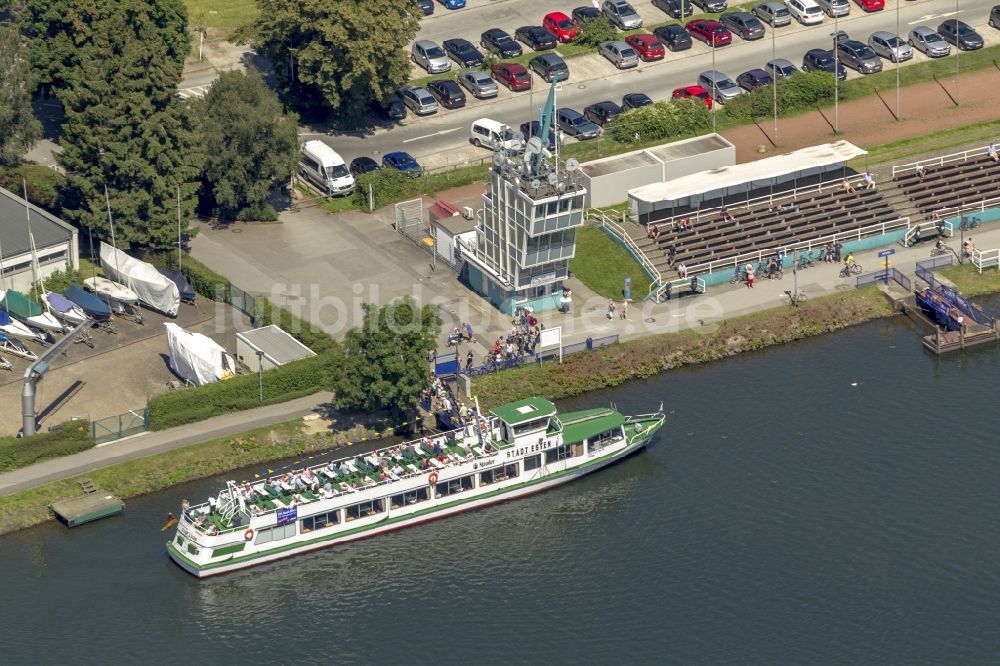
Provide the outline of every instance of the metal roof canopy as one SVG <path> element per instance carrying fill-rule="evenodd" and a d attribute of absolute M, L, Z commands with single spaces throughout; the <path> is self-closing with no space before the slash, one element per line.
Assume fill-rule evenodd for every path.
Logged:
<path fill-rule="evenodd" d="M 700 172 L 662 183 L 656 183 L 629 190 L 630 197 L 648 202 L 675 201 L 701 194 L 722 190 L 733 186 L 765 180 L 809 169 L 839 164 L 868 153 L 847 141 L 841 141 L 809 147 L 784 154 L 751 162 Z"/>
<path fill-rule="evenodd" d="M 276 325 L 267 326 L 243 332 L 237 334 L 237 338 L 242 340 L 255 350 L 264 351 L 264 356 L 274 365 L 279 366 L 287 363 L 316 355 L 313 351 Z"/>

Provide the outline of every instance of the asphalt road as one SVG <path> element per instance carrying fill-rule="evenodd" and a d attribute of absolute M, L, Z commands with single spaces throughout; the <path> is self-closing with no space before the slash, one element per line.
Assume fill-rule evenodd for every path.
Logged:
<path fill-rule="evenodd" d="M 498 99 L 485 101 L 471 99 L 466 108 L 452 111 L 443 109 L 433 116 L 418 118 L 411 113 L 403 123 L 380 128 L 369 134 L 333 135 L 303 131 L 303 138 L 321 138 L 348 159 L 366 154 L 378 160 L 386 152 L 405 149 L 428 166 L 456 165 L 477 157 L 488 157 L 487 152 L 468 145 L 468 128 L 475 119 L 489 117 L 515 126 L 535 117 L 545 91 L 537 78 L 538 93 L 511 93 L 502 88 Z M 697 41 L 689 51 L 668 55 L 664 61 L 642 64 L 637 68 L 620 72 L 597 54 L 570 59 L 571 78 L 559 87 L 558 105 L 582 110 L 588 104 L 607 99 L 619 101 L 628 92 L 644 92 L 655 100 L 668 98 L 675 87 L 693 84 L 700 72 L 713 68 L 713 50 Z M 865 15 L 853 2 L 851 14 L 836 25 L 828 17 L 818 26 L 805 27 L 797 24 L 777 29 L 772 40 L 769 27 L 765 38 L 751 43 L 734 37 L 733 44 L 714 51 L 714 68 L 734 77 L 749 68 L 761 66 L 774 56 L 789 59 L 798 66 L 806 50 L 826 46 L 835 27 L 848 32 L 854 38 L 865 40 L 874 30 L 896 31 L 896 0 L 887 0 L 885 11 Z M 546 12 L 557 10 L 567 11 L 584 2 L 569 4 L 552 0 L 470 0 L 467 8 L 450 12 L 438 3 L 434 15 L 423 19 L 419 36 L 440 42 L 450 37 L 464 37 L 477 44 L 480 32 L 490 27 L 502 27 L 511 33 L 522 24 L 538 24 Z M 916 25 L 936 26 L 947 17 L 956 16 L 977 28 L 989 45 L 1000 42 L 1000 32 L 986 25 L 989 10 L 996 0 L 961 1 L 956 12 L 956 0 L 899 0 L 899 33 L 905 35 Z M 648 24 L 663 22 L 667 17 L 646 0 L 632 2 Z M 926 59 L 918 51 L 911 63 Z M 849 79 L 860 75 L 849 69 Z"/>

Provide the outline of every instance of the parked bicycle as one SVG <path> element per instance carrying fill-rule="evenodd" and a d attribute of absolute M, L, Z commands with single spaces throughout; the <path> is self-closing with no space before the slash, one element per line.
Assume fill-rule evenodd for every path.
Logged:
<path fill-rule="evenodd" d="M 974 229 L 980 226 L 981 222 L 980 218 L 972 216 L 974 217 L 962 217 L 959 226 L 959 230 L 966 231 Z"/>
<path fill-rule="evenodd" d="M 746 280 L 746 272 L 740 267 L 734 268 L 734 272 L 730 279 L 729 284 L 735 284 L 747 281 Z"/>
<path fill-rule="evenodd" d="M 807 300 L 807 297 L 804 291 L 799 291 L 794 293 L 790 290 L 786 290 L 785 292 L 789 297 L 791 305 L 796 306 L 801 303 Z"/>
<path fill-rule="evenodd" d="M 840 277 L 846 278 L 852 275 L 857 275 L 861 274 L 863 269 L 859 263 L 853 263 L 849 266 L 844 266 L 840 272 Z"/>
<path fill-rule="evenodd" d="M 801 270 L 814 266 L 817 262 L 817 260 L 813 258 L 812 254 L 808 253 L 798 257 L 798 260 L 796 264 L 796 269 Z"/>

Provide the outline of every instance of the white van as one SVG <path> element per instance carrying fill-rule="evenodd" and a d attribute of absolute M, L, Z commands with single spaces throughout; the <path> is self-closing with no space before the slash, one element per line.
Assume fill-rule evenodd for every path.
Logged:
<path fill-rule="evenodd" d="M 787 0 L 786 5 L 790 13 L 803 25 L 809 25 L 822 23 L 824 14 L 822 8 L 813 0 Z"/>
<path fill-rule="evenodd" d="M 494 150 L 502 146 L 505 150 L 516 152 L 523 150 L 523 138 L 518 135 L 507 125 L 491 119 L 479 119 L 472 124 L 470 140 L 473 145 Z"/>
<path fill-rule="evenodd" d="M 299 161 L 299 174 L 328 195 L 337 196 L 347 195 L 354 191 L 356 185 L 355 180 L 344 161 L 338 153 L 320 140 L 312 140 L 302 144 Z"/>

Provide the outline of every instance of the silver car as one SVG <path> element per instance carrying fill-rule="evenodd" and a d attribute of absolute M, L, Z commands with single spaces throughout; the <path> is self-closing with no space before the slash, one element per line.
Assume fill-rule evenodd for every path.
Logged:
<path fill-rule="evenodd" d="M 397 94 L 401 97 L 405 105 L 418 115 L 429 115 L 438 112 L 438 102 L 424 87 L 408 86 L 400 89 Z"/>
<path fill-rule="evenodd" d="M 484 71 L 471 69 L 460 72 L 458 76 L 458 83 L 467 90 L 475 97 L 479 99 L 487 99 L 496 97 L 498 94 L 498 87 L 495 81 Z"/>
<path fill-rule="evenodd" d="M 640 16 L 627 0 L 605 0 L 602 4 L 601 10 L 610 22 L 623 31 L 636 29 L 642 27 L 643 21 Z"/>
<path fill-rule="evenodd" d="M 791 24 L 792 17 L 787 7 L 782 2 L 765 2 L 754 6 L 752 12 L 762 21 L 774 27 L 786 26 Z"/>
<path fill-rule="evenodd" d="M 771 76 L 775 80 L 784 80 L 799 72 L 799 71 L 793 63 L 786 59 L 778 58 L 767 62 L 764 68 Z"/>
<path fill-rule="evenodd" d="M 599 48 L 599 52 L 619 69 L 635 67 L 638 65 L 639 59 L 637 52 L 630 46 L 623 41 L 609 41 L 600 43 Z"/>
<path fill-rule="evenodd" d="M 815 0 L 817 4 L 821 7 L 826 14 L 832 18 L 836 18 L 848 16 L 850 13 L 850 5 L 848 0 Z"/>
<path fill-rule="evenodd" d="M 929 57 L 943 57 L 950 54 L 950 46 L 939 33 L 928 27 L 924 26 L 918 26 L 910 31 L 908 42 L 910 46 L 919 50 Z"/>
<path fill-rule="evenodd" d="M 433 74 L 451 71 L 451 62 L 444 50 L 434 42 L 430 40 L 418 40 L 413 45 L 411 51 L 411 59 L 417 64 L 425 69 L 428 73 Z"/>
<path fill-rule="evenodd" d="M 726 75 L 716 70 L 708 70 L 700 74 L 696 83 L 703 87 L 717 103 L 724 103 L 740 96 L 743 90 Z"/>
<path fill-rule="evenodd" d="M 902 62 L 913 58 L 913 51 L 911 46 L 892 33 L 884 31 L 877 31 L 870 36 L 867 43 L 876 54 L 893 62 Z"/>

